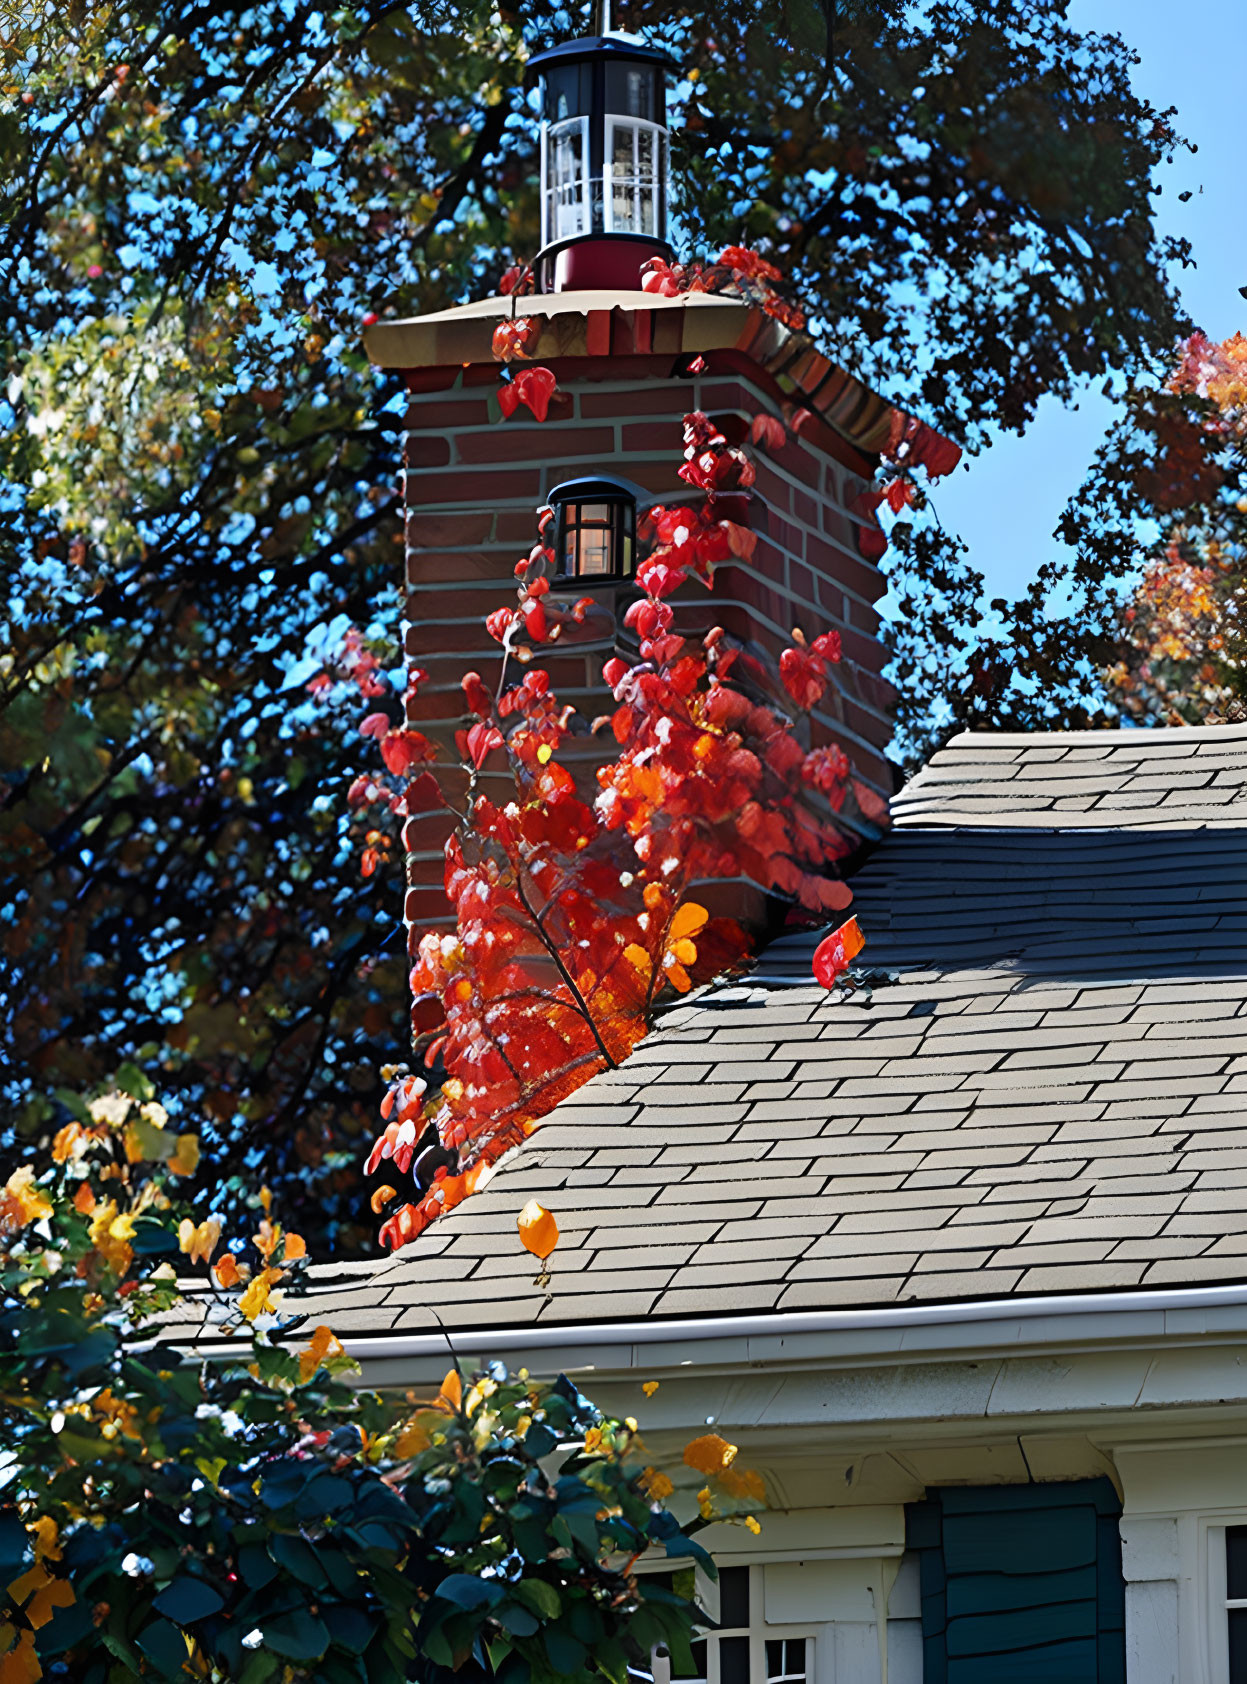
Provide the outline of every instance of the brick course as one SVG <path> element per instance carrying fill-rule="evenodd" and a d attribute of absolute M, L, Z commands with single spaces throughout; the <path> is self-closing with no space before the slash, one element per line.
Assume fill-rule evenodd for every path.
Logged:
<path fill-rule="evenodd" d="M 424 370 L 412 378 L 405 448 L 407 651 L 430 674 L 411 716 L 440 740 L 450 741 L 462 719 L 458 681 L 463 671 L 476 666 L 490 683 L 499 651 L 483 628 L 484 615 L 514 601 L 514 566 L 535 539 L 535 510 L 560 480 L 600 471 L 632 479 L 660 500 L 696 504 L 699 494 L 678 479 L 683 414 L 704 408 L 733 439 L 744 437 L 753 414 L 779 412 L 778 389 L 762 370 L 739 358 L 740 367 L 694 379 L 675 377 L 670 356 L 615 355 L 550 362 L 566 399 L 539 425 L 523 409 L 501 422 L 492 395 L 498 370 L 482 365 L 459 371 Z M 871 465 L 820 421 L 812 421 L 773 455 L 753 452 L 759 472 L 746 519 L 761 537 L 752 565 L 729 561 L 718 568 L 712 594 L 693 582 L 675 596 L 679 625 L 691 634 L 717 623 L 776 658 L 798 624 L 811 636 L 833 626 L 841 631 L 846 656 L 811 734 L 816 742 L 835 734 L 853 756 L 858 770 L 885 792 L 892 786 L 883 751 L 890 736 L 889 688 L 879 676 L 885 658 L 872 605 L 887 589 L 878 567 L 862 556 L 857 537 L 865 521 L 851 510 Z M 419 816 L 408 824 L 409 884 L 405 916 L 417 931 L 449 914 L 441 886 L 443 824 Z M 552 649 L 541 657 L 562 697 L 593 717 L 612 705 L 599 673 L 614 644 L 600 641 Z M 586 590 L 613 609 L 620 625 L 633 588 L 600 586 Z M 586 742 L 587 773 L 600 750 Z M 625 655 L 631 640 L 621 629 L 616 635 Z"/>

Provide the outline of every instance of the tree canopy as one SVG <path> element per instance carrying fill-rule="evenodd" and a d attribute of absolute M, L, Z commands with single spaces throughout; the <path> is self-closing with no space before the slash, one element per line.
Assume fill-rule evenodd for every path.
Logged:
<path fill-rule="evenodd" d="M 406 970 L 396 862 L 362 880 L 348 843 L 347 788 L 361 764 L 357 720 L 313 703 L 304 686 L 354 624 L 380 694 L 400 692 L 399 382 L 365 363 L 359 327 L 367 312 L 419 313 L 487 292 L 536 246 L 535 133 L 521 79 L 531 50 L 588 27 L 588 15 L 551 6 L 222 4 L 74 3 L 8 14 L 0 49 L 0 334 L 8 386 L 0 411 L 0 544 L 5 652 L 0 658 L 0 854 L 7 883 L 0 918 L 5 1095 L 15 1137 L 28 1143 L 64 1122 L 66 1097 L 129 1069 L 150 1075 L 175 1121 L 202 1124 L 200 1184 L 224 1214 L 243 1199 L 242 1175 L 263 1172 L 317 1251 L 366 1248 L 372 1229 L 359 1195 L 362 1146 L 381 1090 L 376 1068 L 406 1047 Z M 844 364 L 973 448 L 993 425 L 1023 429 L 1044 394 L 1066 397 L 1086 378 L 1145 377 L 1170 351 L 1180 321 L 1148 203 L 1155 168 L 1176 143 L 1170 119 L 1133 95 L 1125 45 L 1070 29 L 1061 0 L 933 0 L 924 8 L 754 0 L 720 11 L 639 0 L 616 19 L 670 48 L 683 66 L 672 150 L 684 257 L 739 239 L 761 246 L 797 287 L 816 337 Z M 894 636 L 902 738 L 916 744 L 948 717 L 1085 718 L 1094 648 L 1081 624 L 1046 621 L 1047 580 L 980 652 L 981 582 L 956 541 L 921 506 L 896 527 L 891 568 L 901 607 Z"/>

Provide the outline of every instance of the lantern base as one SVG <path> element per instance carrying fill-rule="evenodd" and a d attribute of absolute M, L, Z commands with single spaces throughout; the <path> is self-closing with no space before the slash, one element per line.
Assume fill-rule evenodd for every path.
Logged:
<path fill-rule="evenodd" d="M 657 257 L 670 260 L 673 250 L 666 242 L 647 236 L 627 234 L 590 234 L 547 246 L 534 262 L 537 292 L 554 293 L 581 290 L 623 291 L 635 292 L 641 288 L 641 269 L 650 258 Z"/>

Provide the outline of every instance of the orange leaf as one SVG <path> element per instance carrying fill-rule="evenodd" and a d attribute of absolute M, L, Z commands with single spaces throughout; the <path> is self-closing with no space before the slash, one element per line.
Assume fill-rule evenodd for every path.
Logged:
<path fill-rule="evenodd" d="M 671 922 L 668 935 L 669 943 L 673 944 L 682 938 L 694 935 L 708 921 L 709 915 L 706 908 L 694 902 L 686 901 L 677 910 Z"/>
<path fill-rule="evenodd" d="M 728 1467 L 737 1455 L 737 1447 L 729 1443 L 717 1434 L 707 1434 L 694 1439 L 684 1448 L 683 1459 L 687 1465 L 704 1474 L 718 1474 Z"/>
<path fill-rule="evenodd" d="M 462 1383 L 458 1368 L 449 1370 L 442 1383 L 438 1401 L 456 1411 L 461 1407 L 462 1399 Z"/>
<path fill-rule="evenodd" d="M 300 1383 L 307 1384 L 327 1358 L 345 1354 L 340 1342 L 327 1326 L 321 1325 L 315 1329 L 307 1347 L 299 1353 L 299 1363 Z"/>
<path fill-rule="evenodd" d="M 177 1176 L 188 1176 L 195 1173 L 198 1166 L 200 1155 L 200 1140 L 195 1134 L 186 1133 L 178 1136 L 175 1151 L 167 1161 L 168 1171 Z"/>
<path fill-rule="evenodd" d="M 284 1240 L 283 1259 L 287 1264 L 307 1255 L 306 1241 L 298 1233 L 287 1232 Z"/>
<path fill-rule="evenodd" d="M 0 1659 L 0 1684 L 36 1684 L 44 1675 L 36 1650 L 33 1632 L 23 1631 L 18 1634 L 16 1645 Z"/>
<path fill-rule="evenodd" d="M 524 1246 L 544 1263 L 556 1247 L 559 1237 L 558 1225 L 552 1214 L 535 1200 L 530 1200 L 525 1204 L 517 1220 L 519 1235 Z"/>
<path fill-rule="evenodd" d="M 236 1259 L 232 1253 L 226 1252 L 213 1267 L 213 1271 L 220 1286 L 229 1288 L 240 1283 L 241 1276 Z"/>

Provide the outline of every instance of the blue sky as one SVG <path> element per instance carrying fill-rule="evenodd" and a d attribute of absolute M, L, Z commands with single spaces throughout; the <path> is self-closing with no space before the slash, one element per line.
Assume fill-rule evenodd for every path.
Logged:
<path fill-rule="evenodd" d="M 1193 319 L 1214 339 L 1247 327 L 1247 303 L 1237 289 L 1247 284 L 1247 241 L 1243 234 L 1242 171 L 1247 139 L 1247 108 L 1237 91 L 1233 69 L 1246 17 L 1241 0 L 1151 0 L 1071 0 L 1070 22 L 1079 29 L 1119 33 L 1142 57 L 1134 72 L 1135 89 L 1159 107 L 1178 106 L 1177 129 L 1199 147 L 1194 157 L 1184 150 L 1162 174 L 1163 192 L 1155 202 L 1160 231 L 1189 238 L 1198 267 L 1179 279 L 1183 298 Z M 1049 402 L 1023 439 L 1006 436 L 936 488 L 939 516 L 969 543 L 973 563 L 985 573 L 988 596 L 1017 594 L 1057 545 L 1051 534 L 1066 500 L 1077 487 L 1106 426 L 1110 405 L 1093 391 L 1072 410 Z M 1189 188 L 1193 197 L 1184 205 L 1177 196 Z"/>

